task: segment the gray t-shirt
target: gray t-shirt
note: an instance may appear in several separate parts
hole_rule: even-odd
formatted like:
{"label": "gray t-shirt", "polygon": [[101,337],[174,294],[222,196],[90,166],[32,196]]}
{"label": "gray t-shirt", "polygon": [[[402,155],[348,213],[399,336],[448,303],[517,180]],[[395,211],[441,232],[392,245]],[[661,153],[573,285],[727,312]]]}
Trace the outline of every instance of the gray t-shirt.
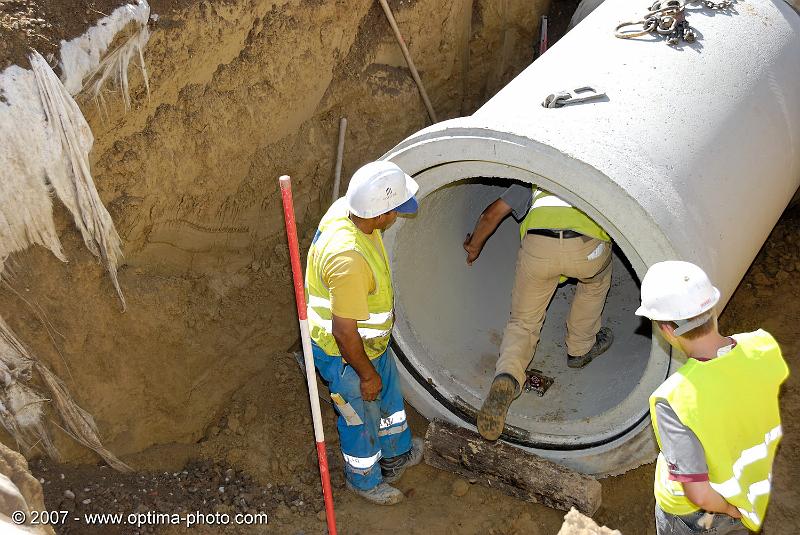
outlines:
{"label": "gray t-shirt", "polygon": [[532,201],[532,187],[518,184],[513,184],[499,197],[512,208],[512,216],[520,223],[526,216],[531,207]]}
{"label": "gray t-shirt", "polygon": [[682,482],[708,481],[708,469],[705,457],[705,450],[694,432],[682,423],[677,415],[666,400],[658,400],[655,404],[655,415],[661,441],[661,451],[668,465],[671,479]]}

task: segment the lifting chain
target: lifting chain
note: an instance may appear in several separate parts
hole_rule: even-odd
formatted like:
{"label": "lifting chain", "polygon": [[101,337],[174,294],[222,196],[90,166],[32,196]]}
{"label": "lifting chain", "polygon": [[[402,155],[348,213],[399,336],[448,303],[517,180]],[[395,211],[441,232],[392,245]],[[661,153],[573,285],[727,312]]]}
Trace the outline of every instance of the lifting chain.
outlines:
{"label": "lifting chain", "polygon": [[615,30],[615,36],[624,39],[629,39],[644,36],[649,34],[666,36],[667,45],[676,46],[682,41],[688,43],[696,41],[696,34],[686,19],[686,5],[691,4],[701,4],[706,8],[717,11],[723,11],[731,8],[735,0],[723,0],[716,2],[709,0],[656,0],[650,7],[648,12],[641,20],[620,23]]}
{"label": "lifting chain", "polygon": [[714,10],[725,10],[730,8],[733,4],[733,0],[726,0],[716,3],[712,1],[708,0],[702,0],[701,2],[706,8]]}

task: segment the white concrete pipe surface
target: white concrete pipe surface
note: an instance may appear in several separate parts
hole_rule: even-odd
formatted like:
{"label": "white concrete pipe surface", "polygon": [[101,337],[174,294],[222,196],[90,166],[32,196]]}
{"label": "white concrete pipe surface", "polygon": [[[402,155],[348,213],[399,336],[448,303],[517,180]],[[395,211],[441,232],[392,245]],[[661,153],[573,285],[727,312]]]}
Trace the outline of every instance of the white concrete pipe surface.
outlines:
{"label": "white concrete pipe surface", "polygon": [[[616,340],[609,352],[580,371],[566,368],[564,322],[574,284],[561,286],[550,307],[532,366],[556,378],[556,383],[542,398],[526,393],[513,403],[508,421],[513,429],[504,439],[583,471],[598,474],[618,473],[653,459],[655,451],[647,413],[647,396],[665,379],[671,368],[668,346],[658,337],[650,338],[650,325],[632,315],[638,303],[638,282],[650,264],[665,259],[687,259],[705,268],[722,292],[724,306],[800,183],[800,16],[782,0],[737,1],[731,11],[715,12],[699,6],[687,8],[687,18],[699,35],[696,43],[673,48],[650,36],[634,40],[615,39],[612,31],[620,21],[638,19],[648,6],[627,0],[608,0],[472,116],[439,123],[413,135],[385,155],[420,181],[421,211],[415,218],[399,220],[386,234],[387,247],[392,258],[398,315],[394,344],[409,401],[428,418],[440,417],[467,427],[491,384],[501,334],[509,313],[511,288],[519,239],[514,221],[505,222],[474,266],[467,268],[461,244],[482,209],[512,180],[536,184],[565,198],[599,222],[616,242],[614,281],[604,313],[604,323],[614,328]],[[608,93],[604,99],[550,110],[540,105],[548,94],[588,85]]]}

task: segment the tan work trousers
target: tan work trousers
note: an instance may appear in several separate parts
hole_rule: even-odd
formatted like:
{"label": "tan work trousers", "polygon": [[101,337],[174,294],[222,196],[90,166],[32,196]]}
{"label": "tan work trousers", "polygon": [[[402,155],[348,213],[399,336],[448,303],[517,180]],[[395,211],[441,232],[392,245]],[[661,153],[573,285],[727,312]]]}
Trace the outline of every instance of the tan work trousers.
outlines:
{"label": "tan work trousers", "polygon": [[520,386],[524,384],[526,370],[533,357],[540,335],[547,307],[557,287],[561,275],[578,279],[577,288],[567,321],[566,345],[569,355],[579,356],[586,354],[592,347],[601,325],[601,315],[611,281],[611,243],[594,238],[580,237],[564,239],[531,234],[527,234],[523,239],[518,256],[512,299],[510,318],[505,329],[496,368],[496,376],[505,373],[514,377]]}

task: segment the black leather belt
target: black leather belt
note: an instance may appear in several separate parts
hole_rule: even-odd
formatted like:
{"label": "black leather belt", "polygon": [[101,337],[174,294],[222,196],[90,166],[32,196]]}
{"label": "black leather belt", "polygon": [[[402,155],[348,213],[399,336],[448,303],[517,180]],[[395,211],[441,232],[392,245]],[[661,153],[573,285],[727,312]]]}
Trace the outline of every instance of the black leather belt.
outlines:
{"label": "black leather belt", "polygon": [[584,235],[575,231],[567,229],[563,230],[543,229],[530,229],[526,232],[529,234],[539,235],[554,238],[561,238],[566,239],[573,238],[584,237]]}

